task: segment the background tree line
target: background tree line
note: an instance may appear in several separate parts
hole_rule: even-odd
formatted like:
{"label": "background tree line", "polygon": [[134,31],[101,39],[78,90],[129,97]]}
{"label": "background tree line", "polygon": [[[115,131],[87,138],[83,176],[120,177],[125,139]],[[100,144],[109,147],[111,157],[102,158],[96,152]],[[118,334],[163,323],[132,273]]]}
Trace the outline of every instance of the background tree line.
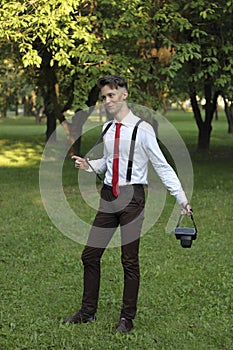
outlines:
{"label": "background tree line", "polygon": [[[95,84],[99,77],[106,74],[120,74],[125,76],[129,82],[132,100],[155,109],[161,108],[171,99],[190,98],[194,116],[199,132],[197,145],[199,149],[209,149],[213,117],[217,107],[217,99],[221,95],[224,101],[229,133],[233,133],[233,46],[232,42],[233,30],[233,0],[221,0],[217,2],[206,0],[185,1],[161,0],[120,0],[116,2],[79,0],[19,0],[2,0],[0,7],[0,43],[1,55],[0,74],[0,103],[3,116],[9,101],[17,108],[19,97],[28,96],[28,91],[38,91],[43,100],[38,102],[44,105],[47,123],[46,140],[55,135],[57,119],[63,126],[69,136],[73,125],[66,122],[64,113],[71,108],[76,111],[84,110],[74,123],[79,132],[98,99],[98,90]],[[204,113],[203,117],[197,97],[205,99]]]}

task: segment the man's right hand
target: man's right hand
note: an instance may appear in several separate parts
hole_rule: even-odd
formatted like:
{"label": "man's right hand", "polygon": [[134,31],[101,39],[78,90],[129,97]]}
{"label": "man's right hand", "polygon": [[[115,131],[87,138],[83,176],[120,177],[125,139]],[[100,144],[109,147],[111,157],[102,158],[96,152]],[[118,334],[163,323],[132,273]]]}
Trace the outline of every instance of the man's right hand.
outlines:
{"label": "man's right hand", "polygon": [[78,156],[75,156],[75,155],[71,157],[74,161],[75,159],[75,168],[76,168],[84,170],[88,170],[89,166],[84,158],[82,158]]}

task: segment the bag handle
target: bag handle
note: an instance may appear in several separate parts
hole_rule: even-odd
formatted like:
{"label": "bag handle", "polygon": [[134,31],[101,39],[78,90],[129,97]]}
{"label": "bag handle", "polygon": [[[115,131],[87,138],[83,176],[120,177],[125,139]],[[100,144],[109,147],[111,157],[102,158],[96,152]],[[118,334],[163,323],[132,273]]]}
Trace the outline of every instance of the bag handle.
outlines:
{"label": "bag handle", "polygon": [[[198,232],[196,224],[193,216],[193,211],[190,216],[191,219],[194,227],[196,231],[196,233]],[[176,227],[176,228],[179,227],[182,219],[185,215],[186,214],[181,213],[178,220]]]}

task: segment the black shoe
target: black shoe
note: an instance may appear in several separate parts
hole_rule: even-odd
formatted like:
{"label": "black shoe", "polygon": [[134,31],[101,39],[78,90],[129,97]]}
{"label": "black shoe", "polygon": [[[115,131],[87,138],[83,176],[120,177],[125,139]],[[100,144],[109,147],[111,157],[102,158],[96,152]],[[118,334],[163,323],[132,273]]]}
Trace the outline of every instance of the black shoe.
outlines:
{"label": "black shoe", "polygon": [[116,328],[116,330],[117,332],[126,333],[130,332],[133,328],[133,323],[131,319],[121,318]]}
{"label": "black shoe", "polygon": [[93,322],[95,319],[94,315],[91,315],[86,313],[82,310],[79,310],[76,314],[69,318],[65,318],[63,321],[63,323],[75,323],[73,324],[80,323],[84,323]]}

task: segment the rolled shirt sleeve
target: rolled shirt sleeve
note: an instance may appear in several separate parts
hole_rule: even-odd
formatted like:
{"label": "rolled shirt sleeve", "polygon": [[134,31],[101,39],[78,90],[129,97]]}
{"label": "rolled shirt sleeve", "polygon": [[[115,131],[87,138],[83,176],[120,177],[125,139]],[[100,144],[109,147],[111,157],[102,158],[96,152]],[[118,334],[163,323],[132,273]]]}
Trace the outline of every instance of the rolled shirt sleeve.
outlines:
{"label": "rolled shirt sleeve", "polygon": [[91,166],[92,167],[88,166],[90,167],[85,171],[92,172],[93,172],[93,170],[98,174],[104,173],[106,170],[106,161],[104,157],[102,157],[102,158],[94,160],[89,160],[88,162]]}

